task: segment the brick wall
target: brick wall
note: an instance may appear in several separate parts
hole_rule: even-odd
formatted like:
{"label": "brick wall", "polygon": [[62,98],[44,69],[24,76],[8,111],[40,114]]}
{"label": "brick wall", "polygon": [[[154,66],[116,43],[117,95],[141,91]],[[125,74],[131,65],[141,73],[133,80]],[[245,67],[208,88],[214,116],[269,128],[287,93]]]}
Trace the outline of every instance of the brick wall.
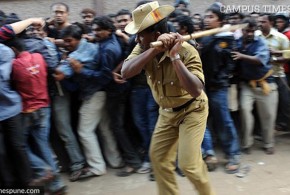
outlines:
{"label": "brick wall", "polygon": [[[0,0],[0,9],[7,13],[16,12],[21,18],[36,17],[50,17],[50,5],[55,2],[61,2],[67,3],[70,7],[70,16],[71,20],[76,21],[80,20],[79,14],[82,8],[90,7],[95,9],[100,14],[104,14],[115,13],[122,8],[126,8],[132,11],[139,0]],[[289,5],[286,0],[229,0],[219,0],[223,3],[229,5],[277,5]],[[206,8],[216,0],[190,0],[190,10],[194,13],[203,13]],[[160,4],[173,4],[174,0],[159,0]]]}

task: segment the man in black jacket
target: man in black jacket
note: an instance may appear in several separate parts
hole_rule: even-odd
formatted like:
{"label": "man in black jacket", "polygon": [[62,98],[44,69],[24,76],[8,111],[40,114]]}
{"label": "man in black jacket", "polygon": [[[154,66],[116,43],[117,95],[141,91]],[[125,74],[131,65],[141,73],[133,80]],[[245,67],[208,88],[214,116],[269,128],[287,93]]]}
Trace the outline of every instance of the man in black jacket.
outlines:
{"label": "man in black jacket", "polygon": [[[228,109],[228,88],[230,85],[229,79],[234,66],[230,51],[231,52],[234,46],[234,38],[231,32],[218,33],[214,36],[204,37],[201,41],[201,56],[205,78],[205,86],[209,101],[209,113],[213,119],[213,125],[215,128],[221,141],[222,147],[229,160],[225,167],[226,173],[234,173],[238,171],[240,160],[239,162],[240,149],[238,135]],[[205,29],[211,29],[221,27],[223,23],[224,15],[221,11],[218,4],[214,4],[206,11],[205,18]]]}

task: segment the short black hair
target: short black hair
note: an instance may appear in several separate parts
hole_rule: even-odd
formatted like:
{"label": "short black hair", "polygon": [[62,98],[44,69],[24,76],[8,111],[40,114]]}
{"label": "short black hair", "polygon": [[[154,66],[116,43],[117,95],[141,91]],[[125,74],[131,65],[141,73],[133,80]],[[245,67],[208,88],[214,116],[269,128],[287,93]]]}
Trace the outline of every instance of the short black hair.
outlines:
{"label": "short black hair", "polygon": [[65,7],[67,12],[69,12],[69,7],[66,3],[60,2],[56,2],[58,3],[53,3],[50,7],[51,10],[55,5],[61,5]]}
{"label": "short black hair", "polygon": [[217,15],[219,19],[219,21],[223,21],[225,18],[225,13],[222,12],[221,10],[222,10],[219,4],[215,3],[209,7],[206,11],[207,12],[211,11],[213,13]]}
{"label": "short black hair", "polygon": [[244,14],[238,11],[233,12],[229,13],[229,16],[233,16],[238,15],[241,20],[245,18]]}
{"label": "short black hair", "polygon": [[188,3],[182,0],[180,0],[176,2],[174,6],[177,7],[179,6],[177,5],[183,4],[187,9]]}
{"label": "short black hair", "polygon": [[89,8],[84,8],[81,12],[81,14],[89,14],[89,13],[93,15],[94,16],[96,16],[96,13],[93,9]]}
{"label": "short black hair", "polygon": [[177,17],[176,16],[175,22],[178,22],[179,24],[179,26],[183,27],[187,27],[187,32],[190,34],[194,32],[194,26],[193,28],[194,23],[191,18],[191,17],[185,15],[181,15]]}
{"label": "short black hair", "polygon": [[248,27],[251,28],[256,28],[257,27],[257,23],[256,20],[255,20],[251,18],[246,18],[242,20],[242,23],[248,23]]}
{"label": "short black hair", "polygon": [[70,25],[64,28],[61,32],[61,37],[62,39],[66,37],[71,37],[76,39],[79,40],[82,38],[83,30],[77,25],[73,24],[71,25]]}
{"label": "short black hair", "polygon": [[11,48],[12,48],[12,47],[16,49],[20,52],[25,51],[25,45],[23,39],[16,37],[13,38],[4,42],[5,45]]}
{"label": "short black hair", "polygon": [[128,16],[132,17],[132,15],[130,11],[126,9],[122,9],[120,10],[116,13],[115,17],[122,15],[130,15]]}
{"label": "short black hair", "polygon": [[108,30],[112,30],[110,31],[115,32],[116,28],[111,18],[107,16],[98,16],[93,20],[93,24],[97,24],[101,29]]}
{"label": "short black hair", "polygon": [[271,22],[275,21],[275,18],[273,14],[267,13],[260,13],[260,17],[266,16],[269,21]]}

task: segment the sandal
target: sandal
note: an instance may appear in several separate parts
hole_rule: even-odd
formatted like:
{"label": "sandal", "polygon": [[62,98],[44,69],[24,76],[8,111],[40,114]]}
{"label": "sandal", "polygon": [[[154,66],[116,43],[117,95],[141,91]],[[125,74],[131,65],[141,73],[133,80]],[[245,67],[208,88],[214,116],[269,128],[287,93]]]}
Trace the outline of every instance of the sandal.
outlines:
{"label": "sandal", "polygon": [[124,168],[120,171],[115,174],[120,177],[125,177],[129,176],[137,171],[137,169],[135,168],[126,166],[125,168]]}
{"label": "sandal", "polygon": [[246,175],[250,172],[251,168],[250,165],[243,165],[235,175],[240,178],[242,178],[246,176],[248,176]]}
{"label": "sandal", "polygon": [[225,167],[225,172],[229,174],[234,174],[238,172],[239,170],[240,164],[230,162],[226,164]]}
{"label": "sandal", "polygon": [[209,155],[205,157],[204,160],[207,166],[208,171],[210,172],[214,171],[217,167],[218,161],[216,157],[212,155]]}
{"label": "sandal", "polygon": [[83,169],[78,169],[80,170],[73,171],[70,175],[69,180],[72,182],[79,180],[81,175],[83,174]]}

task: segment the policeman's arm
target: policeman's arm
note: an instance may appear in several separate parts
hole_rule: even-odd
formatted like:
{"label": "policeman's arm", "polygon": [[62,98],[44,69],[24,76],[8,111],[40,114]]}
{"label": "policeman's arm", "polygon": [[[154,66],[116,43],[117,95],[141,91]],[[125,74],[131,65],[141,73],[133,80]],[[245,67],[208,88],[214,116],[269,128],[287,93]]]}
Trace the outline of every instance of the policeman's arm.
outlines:
{"label": "policeman's arm", "polygon": [[[133,57],[132,59],[126,60],[125,61],[122,68],[121,72],[122,78],[126,79],[130,78],[140,73],[145,65],[149,62],[157,55],[167,50],[172,43],[175,37],[171,34],[167,34],[167,33],[160,35],[161,34],[160,32],[156,32],[158,37],[157,41],[161,41],[163,42],[163,46],[152,48],[147,49],[147,50],[140,54],[138,52],[137,56]],[[135,49],[139,47],[138,45],[137,45],[132,52],[131,55],[134,54]]]}
{"label": "policeman's arm", "polygon": [[203,89],[203,84],[199,78],[190,72],[181,60],[178,54],[179,50],[180,51],[183,40],[182,36],[179,34],[177,34],[175,44],[172,48],[169,53],[172,63],[181,85],[192,97],[198,97],[201,93]]}
{"label": "policeman's arm", "polygon": [[139,74],[142,70],[145,65],[156,56],[159,52],[154,48],[151,48],[149,49],[135,57],[126,61],[124,61],[121,71],[121,74],[123,79],[127,79]]}

